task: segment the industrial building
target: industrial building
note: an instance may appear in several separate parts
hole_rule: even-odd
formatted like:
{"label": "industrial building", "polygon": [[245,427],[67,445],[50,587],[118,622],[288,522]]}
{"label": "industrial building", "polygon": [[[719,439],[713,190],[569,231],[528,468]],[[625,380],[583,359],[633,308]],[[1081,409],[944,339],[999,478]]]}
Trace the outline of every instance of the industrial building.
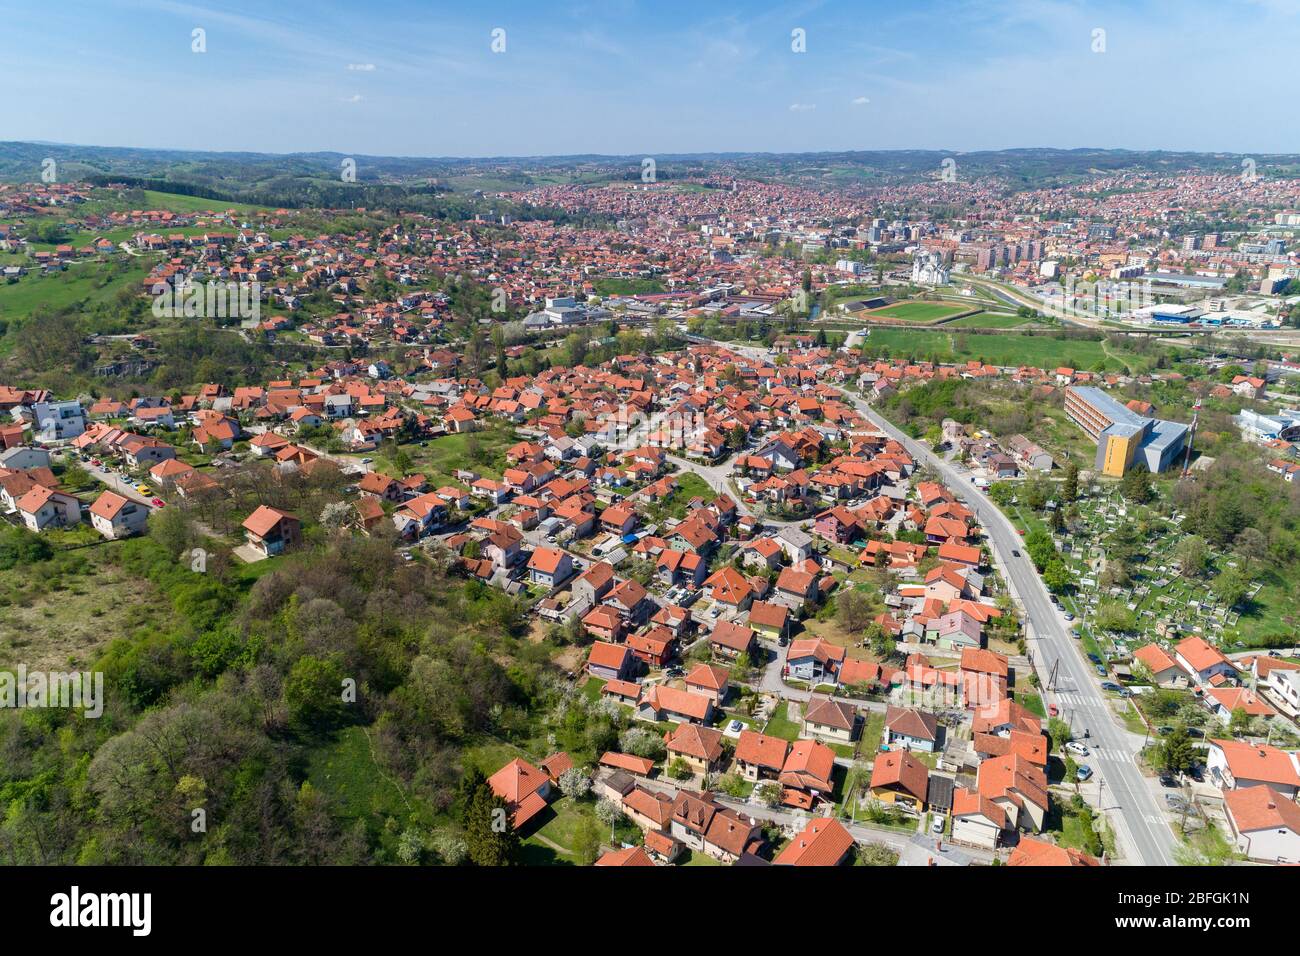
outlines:
{"label": "industrial building", "polygon": [[1066,390],[1064,407],[1067,415],[1098,443],[1095,468],[1106,476],[1121,477],[1137,463],[1153,473],[1162,472],[1175,464],[1187,441],[1189,429],[1188,425],[1148,417],[1135,412],[1098,388],[1087,386],[1072,386]]}

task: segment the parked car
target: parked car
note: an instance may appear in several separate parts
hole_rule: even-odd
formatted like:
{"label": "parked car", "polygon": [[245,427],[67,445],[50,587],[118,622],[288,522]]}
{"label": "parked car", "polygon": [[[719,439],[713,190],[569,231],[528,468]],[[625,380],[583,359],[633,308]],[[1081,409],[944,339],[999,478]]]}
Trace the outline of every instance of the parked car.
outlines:
{"label": "parked car", "polygon": [[1051,704],[1048,708],[1049,716],[1054,717],[1058,716],[1059,712],[1057,705]]}
{"label": "parked car", "polygon": [[931,826],[933,834],[942,834],[945,829],[945,817],[941,815],[936,815]]}
{"label": "parked car", "polygon": [[1070,741],[1065,745],[1065,749],[1070,753],[1076,756],[1085,757],[1089,756],[1090,752],[1088,748],[1081,743],[1074,741]]}
{"label": "parked car", "polygon": [[1171,788],[1177,786],[1176,778],[1171,773],[1166,772],[1159,775],[1159,781],[1162,786]]}
{"label": "parked car", "polygon": [[1067,622],[1072,621],[1076,618],[1073,613],[1066,611],[1064,614],[1064,618]]}
{"label": "parked car", "polygon": [[1096,664],[1095,669],[1100,677],[1106,677],[1108,673],[1104,665],[1100,664]]}
{"label": "parked car", "polygon": [[1077,780],[1081,782],[1085,782],[1093,775],[1093,771],[1091,767],[1085,764],[1078,766],[1076,773]]}
{"label": "parked car", "polygon": [[1111,692],[1118,692],[1122,690],[1121,686],[1112,681],[1102,681],[1100,686],[1103,690]]}
{"label": "parked car", "polygon": [[1021,557],[1021,552],[1017,549],[1012,549],[1012,556],[1017,558]]}
{"label": "parked car", "polygon": [[1099,655],[1095,653],[1088,653],[1087,656],[1090,661],[1094,664],[1102,664],[1103,662]]}

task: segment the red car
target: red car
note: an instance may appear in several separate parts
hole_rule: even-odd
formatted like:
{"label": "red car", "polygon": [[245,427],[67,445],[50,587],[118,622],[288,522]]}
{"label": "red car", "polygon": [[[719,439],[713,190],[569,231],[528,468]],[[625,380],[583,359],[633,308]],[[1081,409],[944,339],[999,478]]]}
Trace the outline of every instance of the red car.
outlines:
{"label": "red car", "polygon": [[1051,704],[1048,709],[1049,716],[1053,717],[1057,717],[1059,713],[1057,705]]}
{"label": "red car", "polygon": [[155,497],[151,499],[151,504],[156,508],[160,508],[165,507],[165,502],[159,498]]}

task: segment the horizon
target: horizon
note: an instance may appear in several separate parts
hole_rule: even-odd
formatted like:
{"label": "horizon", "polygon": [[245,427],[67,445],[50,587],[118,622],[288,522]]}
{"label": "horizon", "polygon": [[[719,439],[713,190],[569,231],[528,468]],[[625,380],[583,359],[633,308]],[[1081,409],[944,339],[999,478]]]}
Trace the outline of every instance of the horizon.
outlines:
{"label": "horizon", "polygon": [[[897,150],[984,152],[1027,148],[1284,154],[1300,152],[1300,137],[1283,124],[1262,124],[1240,101],[1287,89],[1292,37],[1300,23],[1298,0],[1143,0],[1137,3],[1011,0],[989,11],[970,0],[922,0],[901,11],[882,4],[778,3],[708,12],[677,0],[652,5],[626,0],[593,11],[579,2],[547,10],[511,1],[486,12],[437,11],[403,0],[375,9],[290,0],[272,15],[243,0],[222,9],[165,0],[109,0],[88,10],[10,10],[0,48],[12,101],[6,138],[18,141],[186,151],[300,153],[460,159],[743,153],[791,154]],[[1050,147],[1010,146],[1026,142],[1054,142]]]}
{"label": "horizon", "polygon": [[[1211,157],[1243,157],[1248,153],[1233,150],[1147,149],[1128,147],[1023,145],[981,149],[899,146],[888,146],[854,149],[810,149],[794,151],[760,150],[716,150],[706,151],[607,153],[592,152],[572,153],[468,155],[394,154],[297,149],[284,151],[248,149],[231,150],[203,149],[174,146],[123,146],[99,143],[41,140],[0,140],[0,146],[39,146],[73,150],[80,149],[209,154],[220,157],[247,155],[284,158],[320,156],[447,162],[590,160],[631,159],[649,155],[662,159],[701,159],[759,157],[806,157],[885,153],[926,153],[962,156],[1025,152],[1064,153],[1111,153],[1141,155],[1187,155]],[[1274,152],[1252,151],[1250,155],[1265,158],[1283,158],[1300,157],[1300,149],[1293,151]]]}

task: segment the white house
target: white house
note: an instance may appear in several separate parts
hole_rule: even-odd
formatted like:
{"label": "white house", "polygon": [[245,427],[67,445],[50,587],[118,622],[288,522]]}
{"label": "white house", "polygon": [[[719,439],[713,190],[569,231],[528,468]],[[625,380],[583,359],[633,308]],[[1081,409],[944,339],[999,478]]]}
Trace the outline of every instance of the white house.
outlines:
{"label": "white house", "polygon": [[24,523],[29,529],[39,532],[48,528],[71,527],[80,523],[80,502],[74,496],[41,486],[36,486],[18,499],[17,510]]}
{"label": "white house", "polygon": [[1267,786],[1254,786],[1225,793],[1225,808],[1238,850],[1254,861],[1284,864],[1300,864],[1300,805]]}
{"label": "white house", "polygon": [[147,524],[148,508],[144,505],[126,498],[111,491],[104,491],[90,507],[91,525],[107,539],[117,539],[143,531]]}

